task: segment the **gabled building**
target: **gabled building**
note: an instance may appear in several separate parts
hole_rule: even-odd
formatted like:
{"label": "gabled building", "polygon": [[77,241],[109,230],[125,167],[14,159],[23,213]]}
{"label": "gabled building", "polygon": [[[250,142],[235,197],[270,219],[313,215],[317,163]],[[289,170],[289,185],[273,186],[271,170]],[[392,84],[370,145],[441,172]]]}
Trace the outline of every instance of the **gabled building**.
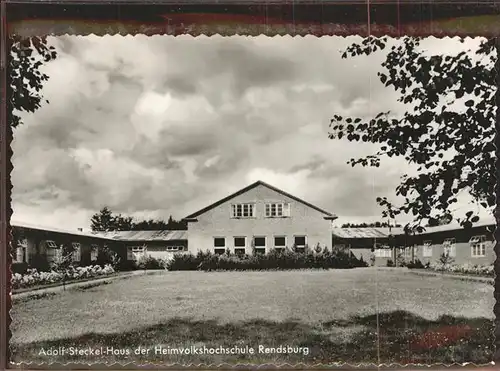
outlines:
{"label": "gabled building", "polygon": [[258,181],[222,199],[217,201],[185,218],[188,223],[188,229],[189,251],[193,253],[200,251],[211,251],[220,255],[227,250],[233,253],[240,254],[251,254],[253,249],[258,253],[265,253],[272,249],[282,249],[286,247],[299,249],[318,246],[332,248],[332,222],[337,216],[273,186],[261,181]]}

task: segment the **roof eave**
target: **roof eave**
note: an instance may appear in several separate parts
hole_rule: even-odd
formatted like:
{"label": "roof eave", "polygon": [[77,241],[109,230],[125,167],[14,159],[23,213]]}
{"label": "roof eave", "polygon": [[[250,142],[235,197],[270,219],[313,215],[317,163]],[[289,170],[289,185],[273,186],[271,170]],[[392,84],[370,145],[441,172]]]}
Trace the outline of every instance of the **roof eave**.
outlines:
{"label": "roof eave", "polygon": [[325,218],[323,219],[332,221],[338,219],[338,216],[334,215],[328,215],[323,217]]}

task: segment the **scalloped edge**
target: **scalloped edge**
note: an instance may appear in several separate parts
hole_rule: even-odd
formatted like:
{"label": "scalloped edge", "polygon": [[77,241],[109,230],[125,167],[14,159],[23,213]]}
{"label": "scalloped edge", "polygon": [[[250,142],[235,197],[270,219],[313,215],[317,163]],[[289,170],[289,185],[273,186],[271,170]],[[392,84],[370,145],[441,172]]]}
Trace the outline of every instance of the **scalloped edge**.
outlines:
{"label": "scalloped edge", "polygon": [[[239,33],[239,29],[245,29],[245,26],[235,27],[231,25],[225,26],[215,26],[231,32],[229,35],[221,34],[220,30],[211,32],[205,29],[210,24],[204,25],[193,24],[184,28],[189,32],[178,33],[168,32],[148,34],[139,30],[135,33],[125,32],[121,29],[110,33],[110,28],[106,25],[106,32],[100,35],[94,32],[84,33],[65,32],[59,33],[51,32],[45,33],[19,33],[13,32],[9,25],[8,35],[31,36],[43,36],[103,37],[112,36],[133,37],[137,36],[154,37],[167,36],[176,37],[180,36],[201,37],[285,37],[289,38],[302,37],[340,37],[345,38],[354,36],[369,37],[389,37],[398,39],[409,36],[436,39],[469,39],[481,37],[492,37],[487,33],[480,35],[473,32],[474,36],[457,28],[455,33],[449,30],[436,30],[435,26],[431,27],[432,34],[422,32],[419,28],[430,26],[432,22],[420,24],[416,27],[411,25],[406,26],[409,31],[401,35],[403,31],[393,26],[379,25],[369,25],[349,26],[341,24],[326,26],[327,30],[333,28],[330,32],[339,31],[334,33],[324,32],[318,35],[310,32],[312,27],[325,29],[325,25],[303,25],[304,29],[302,33],[297,33],[297,29],[302,24],[284,24],[274,28],[290,28],[294,31],[292,36],[286,29],[281,32],[272,33],[273,26],[258,24],[253,26],[266,28],[266,32],[250,33]],[[14,366],[21,369],[31,368],[42,369],[46,366],[54,366],[58,368],[92,368],[113,369],[116,365],[121,369],[136,367],[143,367],[173,369],[232,369],[236,368],[253,369],[339,369],[344,368],[353,369],[406,368],[465,367],[469,366],[478,367],[494,367],[496,359],[500,359],[500,348],[497,349],[497,343],[500,338],[500,326],[495,326],[493,336],[495,340],[495,347],[494,360],[484,364],[476,364],[471,362],[447,364],[443,363],[424,364],[414,363],[405,364],[395,363],[359,363],[355,365],[344,362],[339,362],[311,364],[301,363],[293,364],[285,363],[279,364],[267,363],[258,365],[241,363],[235,364],[224,363],[220,364],[181,364],[177,363],[167,364],[150,362],[140,363],[128,362],[100,363],[70,362],[66,363],[54,362],[12,362],[7,358],[8,366]],[[6,143],[8,157],[7,166],[7,193],[9,204],[7,208],[8,244],[12,237],[10,225],[10,221],[13,211],[11,206],[12,200],[12,192],[11,173],[13,169],[12,157],[13,151],[11,146],[13,133],[11,126],[6,124],[7,138]],[[496,213],[497,225],[494,233],[495,241],[495,270],[494,285],[495,305],[493,311],[500,310],[500,300],[496,300],[497,294],[500,299],[500,244],[498,223],[500,219],[500,199],[496,193],[497,209]],[[9,341],[13,335],[10,329],[12,322],[11,312],[13,300],[10,294],[7,300],[7,328],[8,356],[11,356],[11,345]],[[500,88],[496,92],[497,114],[496,126],[500,129]],[[496,153],[500,155],[500,133],[496,132],[495,145]],[[497,55],[497,82],[500,87],[500,60]],[[7,289],[10,290],[10,279],[12,274],[11,265],[8,266]],[[497,155],[496,163],[497,173],[500,174],[500,159]],[[492,27],[488,26],[488,30],[496,35],[500,33],[500,22],[497,32],[493,32]],[[497,176],[493,174],[497,182],[497,191],[500,191]],[[114,22],[119,26],[126,23]],[[362,28],[367,33],[359,32]],[[55,22],[49,22],[53,27]],[[192,32],[198,28],[202,30]],[[500,51],[500,44],[496,51]],[[11,256],[6,262],[11,261]]]}

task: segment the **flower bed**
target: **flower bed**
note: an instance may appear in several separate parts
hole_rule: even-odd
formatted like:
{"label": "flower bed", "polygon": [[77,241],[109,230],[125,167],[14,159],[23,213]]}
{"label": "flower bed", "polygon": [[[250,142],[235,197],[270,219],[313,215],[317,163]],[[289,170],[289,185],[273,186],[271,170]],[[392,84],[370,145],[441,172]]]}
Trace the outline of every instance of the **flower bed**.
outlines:
{"label": "flower bed", "polygon": [[455,264],[448,265],[438,264],[431,264],[428,269],[439,272],[459,274],[468,275],[480,276],[493,277],[494,275],[494,266],[492,265],[487,266],[483,266],[468,264],[459,265]]}
{"label": "flower bed", "polygon": [[35,269],[28,269],[27,273],[22,275],[18,273],[13,273],[11,281],[13,289],[27,288],[37,286],[57,283],[65,281],[74,281],[109,275],[115,273],[115,271],[110,264],[103,267],[96,265],[95,266],[77,267],[70,267],[63,271],[58,271],[52,270],[48,272],[39,272]]}

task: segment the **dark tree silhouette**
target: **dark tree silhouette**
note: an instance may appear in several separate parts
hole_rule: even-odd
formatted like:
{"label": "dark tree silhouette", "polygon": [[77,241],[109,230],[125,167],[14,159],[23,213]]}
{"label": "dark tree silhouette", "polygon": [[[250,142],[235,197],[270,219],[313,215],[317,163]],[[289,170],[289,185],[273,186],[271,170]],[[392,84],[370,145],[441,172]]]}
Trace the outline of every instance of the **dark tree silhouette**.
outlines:
{"label": "dark tree silhouette", "polygon": [[43,83],[50,78],[39,69],[47,62],[56,58],[57,54],[53,46],[48,45],[46,37],[30,37],[26,38],[19,36],[14,36],[8,39],[10,50],[8,82],[9,89],[8,90],[7,109],[11,114],[11,126],[14,128],[23,123],[17,113],[22,112],[33,112],[41,107],[43,97],[41,93]]}
{"label": "dark tree silhouette", "polygon": [[152,219],[146,220],[136,221],[131,217],[124,216],[121,214],[114,215],[112,211],[107,207],[105,207],[91,217],[91,229],[94,231],[116,231],[139,230],[187,230],[187,224],[183,221],[176,221],[170,215],[168,222],[159,219],[157,220]]}
{"label": "dark tree silhouette", "polygon": [[[421,37],[402,37],[389,51],[378,75],[381,82],[400,93],[399,102],[408,104],[409,110],[400,118],[389,112],[381,112],[369,120],[335,115],[331,122],[332,130],[328,136],[332,139],[346,139],[352,142],[360,141],[380,144],[380,150],[373,155],[348,161],[352,165],[373,166],[378,167],[382,157],[403,156],[409,164],[418,164],[418,176],[404,175],[395,193],[405,198],[401,205],[394,205],[385,197],[378,197],[377,201],[384,209],[383,216],[392,218],[400,213],[413,214],[415,221],[406,227],[422,230],[421,223],[426,220],[451,218],[453,214],[452,206],[456,203],[458,194],[465,192],[471,195],[475,203],[492,210],[495,205],[495,148],[494,144],[496,108],[495,96],[496,88],[496,72],[494,66],[496,59],[495,40],[484,40],[473,58],[465,50],[454,56],[425,55],[420,47]],[[387,37],[378,38],[371,37],[348,47],[341,57],[345,58],[371,54],[387,48],[389,41]],[[472,210],[456,218],[462,226],[469,227],[480,219]],[[465,109],[457,110],[453,103],[462,103]]]}

